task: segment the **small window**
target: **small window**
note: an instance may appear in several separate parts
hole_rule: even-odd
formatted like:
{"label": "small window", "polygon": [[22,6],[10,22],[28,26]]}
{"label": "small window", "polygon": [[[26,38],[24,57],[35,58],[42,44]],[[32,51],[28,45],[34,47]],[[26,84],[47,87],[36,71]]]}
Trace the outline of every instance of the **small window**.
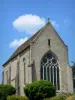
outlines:
{"label": "small window", "polygon": [[50,46],[50,39],[48,39],[48,46]]}
{"label": "small window", "polygon": [[25,56],[23,59],[23,62],[25,62]]}
{"label": "small window", "polygon": [[23,60],[24,72],[24,84],[26,84],[26,60],[24,56]]}
{"label": "small window", "polygon": [[11,65],[9,68],[9,85],[11,82]]}
{"label": "small window", "polygon": [[6,71],[6,84],[8,84],[8,71]]}
{"label": "small window", "polygon": [[11,65],[9,68],[9,78],[11,78]]}

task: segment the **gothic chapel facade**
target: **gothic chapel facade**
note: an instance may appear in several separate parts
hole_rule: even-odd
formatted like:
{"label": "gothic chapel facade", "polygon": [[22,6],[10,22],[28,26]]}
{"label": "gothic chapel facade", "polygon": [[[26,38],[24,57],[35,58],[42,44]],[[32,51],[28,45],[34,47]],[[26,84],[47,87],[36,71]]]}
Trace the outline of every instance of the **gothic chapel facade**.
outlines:
{"label": "gothic chapel facade", "polygon": [[42,79],[51,81],[56,87],[56,90],[59,92],[68,92],[72,93],[73,91],[73,87],[72,72],[72,68],[69,66],[68,61],[68,48],[64,43],[63,41],[53,27],[50,22],[47,22],[45,26],[43,27],[37,32],[29,39],[18,48],[17,49],[12,55],[3,65],[3,84],[10,84],[16,87],[16,93],[19,95],[24,95],[23,87],[27,84],[35,81],[38,80]]}

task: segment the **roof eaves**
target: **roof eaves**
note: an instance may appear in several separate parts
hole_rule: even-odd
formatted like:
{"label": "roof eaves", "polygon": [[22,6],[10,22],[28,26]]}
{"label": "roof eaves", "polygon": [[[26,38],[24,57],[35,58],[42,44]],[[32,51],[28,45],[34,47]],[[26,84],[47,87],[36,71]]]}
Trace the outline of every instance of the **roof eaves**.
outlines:
{"label": "roof eaves", "polygon": [[[6,62],[2,65],[3,67],[13,59],[19,55],[20,53],[21,55],[21,52],[22,52],[28,48],[29,46],[26,48],[25,49],[17,54],[13,57],[11,56]],[[13,54],[14,54],[13,52],[12,56]]]}
{"label": "roof eaves", "polygon": [[[19,47],[18,47],[14,53],[12,55],[2,66],[4,66],[14,58],[21,53],[28,47],[30,46],[30,42],[34,41],[33,40],[41,30],[42,28],[39,30],[31,37]],[[21,47],[22,46],[27,43],[28,43],[26,48],[22,50],[15,55],[15,54]]]}

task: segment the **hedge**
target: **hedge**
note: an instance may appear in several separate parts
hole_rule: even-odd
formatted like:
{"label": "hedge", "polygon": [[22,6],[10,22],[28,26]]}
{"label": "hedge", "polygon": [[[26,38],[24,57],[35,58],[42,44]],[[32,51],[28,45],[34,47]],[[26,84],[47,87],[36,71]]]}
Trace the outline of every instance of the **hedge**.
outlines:
{"label": "hedge", "polygon": [[[62,93],[64,94],[60,94],[54,97],[50,98],[43,99],[46,100],[65,100],[72,94],[66,94]],[[69,98],[68,100],[70,100]]]}
{"label": "hedge", "polygon": [[30,100],[40,100],[45,98],[52,97],[56,95],[56,90],[54,85],[52,85],[52,83],[46,80],[40,80],[35,82],[34,82],[25,86],[24,89],[25,96],[26,95],[29,99]]}
{"label": "hedge", "polygon": [[12,95],[13,96],[9,96],[8,95],[7,100],[28,100],[28,98],[24,96],[20,96]]}
{"label": "hedge", "polygon": [[2,85],[1,83],[0,88],[0,100],[6,100],[7,96],[10,95],[14,95],[16,93],[16,89],[11,85]]}

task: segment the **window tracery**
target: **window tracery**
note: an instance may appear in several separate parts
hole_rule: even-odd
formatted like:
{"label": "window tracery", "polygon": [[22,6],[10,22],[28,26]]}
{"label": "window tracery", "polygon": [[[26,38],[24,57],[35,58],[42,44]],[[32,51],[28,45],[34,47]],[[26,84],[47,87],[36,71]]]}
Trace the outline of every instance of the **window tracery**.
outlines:
{"label": "window tracery", "polygon": [[54,54],[51,53],[53,52],[47,52],[43,57],[41,61],[41,79],[48,80],[52,82],[53,84],[54,85],[55,85],[57,90],[61,89],[60,88],[60,84],[59,75],[59,65],[57,60]]}

